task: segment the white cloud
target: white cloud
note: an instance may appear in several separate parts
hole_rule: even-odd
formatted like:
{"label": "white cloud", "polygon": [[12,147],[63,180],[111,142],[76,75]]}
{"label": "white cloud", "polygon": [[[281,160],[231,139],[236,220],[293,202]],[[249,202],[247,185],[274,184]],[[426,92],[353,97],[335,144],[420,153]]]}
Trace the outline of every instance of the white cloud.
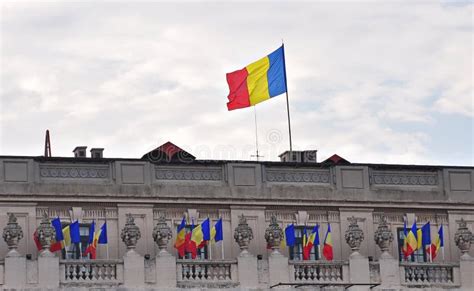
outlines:
{"label": "white cloud", "polygon": [[[282,37],[285,41],[295,148],[318,147],[320,159],[336,152],[355,162],[425,163],[473,163],[472,145],[459,144],[460,160],[441,159],[433,149],[433,143],[443,143],[443,132],[435,133],[430,129],[438,122],[438,113],[467,117],[472,134],[473,103],[472,94],[472,6],[403,2],[286,3],[269,4],[165,3],[75,3],[6,4],[2,8],[0,154],[40,154],[44,130],[50,127],[53,137],[53,154],[66,156],[77,143],[105,147],[107,156],[138,157],[167,139],[185,147],[200,158],[225,158],[248,159],[254,147],[253,113],[251,109],[227,112],[225,107],[227,92],[224,73],[241,68],[279,46]],[[260,145],[265,159],[273,159],[288,146],[285,100],[283,95],[258,106]],[[278,136],[276,142],[267,140],[275,132]]]}

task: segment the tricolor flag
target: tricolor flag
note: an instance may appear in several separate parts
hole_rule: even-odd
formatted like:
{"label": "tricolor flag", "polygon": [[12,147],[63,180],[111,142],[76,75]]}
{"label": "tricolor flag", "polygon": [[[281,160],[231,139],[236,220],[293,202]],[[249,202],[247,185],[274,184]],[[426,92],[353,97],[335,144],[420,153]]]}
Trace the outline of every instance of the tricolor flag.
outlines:
{"label": "tricolor flag", "polygon": [[89,228],[89,240],[86,242],[89,244],[86,249],[83,255],[86,256],[89,254],[91,255],[91,259],[95,259],[96,257],[96,251],[97,241],[95,241],[95,221],[92,221],[92,223],[90,227]]}
{"label": "tricolor flag", "polygon": [[230,92],[228,96],[229,101],[227,105],[229,111],[231,110],[249,107],[279,95],[287,91],[286,80],[285,60],[284,53],[284,46],[282,46],[270,54],[240,70],[228,73],[226,77]]}
{"label": "tricolor flag", "polygon": [[[431,239],[430,222],[427,222],[426,224],[421,227],[421,239],[420,237],[417,239],[421,240],[421,249],[426,250],[427,253],[430,254]],[[430,261],[432,258],[431,256]]]}
{"label": "tricolor flag", "polygon": [[222,218],[220,218],[212,228],[211,231],[211,241],[216,242],[216,243],[223,240],[223,233],[222,222]]}
{"label": "tricolor flag", "polygon": [[207,242],[211,240],[211,230],[209,217],[201,223],[201,228],[203,236],[203,240],[198,246],[199,249],[204,247],[207,243]]}
{"label": "tricolor flag", "polygon": [[64,236],[63,237],[61,222],[59,216],[51,221],[51,223],[55,230],[55,239],[52,243],[50,247],[50,251],[53,252],[61,250],[63,248],[63,244]]}
{"label": "tricolor flag", "polygon": [[330,261],[333,260],[333,247],[331,233],[331,228],[329,222],[328,224],[328,229],[325,237],[323,249],[323,254],[326,259]]}
{"label": "tricolor flag", "polygon": [[78,220],[74,221],[76,222],[71,223],[69,227],[70,237],[72,243],[79,243],[81,242],[80,237],[80,226]]}
{"label": "tricolor flag", "polygon": [[310,257],[311,251],[314,245],[319,245],[319,225],[315,225],[313,229],[311,234],[309,237],[305,247],[303,249],[303,256],[307,258],[308,260]]}
{"label": "tricolor flag", "polygon": [[100,230],[100,235],[98,237],[98,244],[108,244],[107,230],[107,226],[106,221],[105,221]]}
{"label": "tricolor flag", "polygon": [[417,230],[416,221],[414,221],[414,222],[411,229],[408,232],[408,233],[406,237],[406,249],[405,256],[406,258],[413,254],[416,250],[418,246],[417,237],[416,239],[417,234]]}
{"label": "tricolor flag", "polygon": [[[195,228],[194,223],[194,219],[192,219],[191,231],[188,232],[185,237],[186,252],[192,253],[191,254],[192,259],[195,259],[197,256],[197,247],[196,242],[192,241],[193,233]],[[201,233],[202,235],[202,230]]]}
{"label": "tricolor flag", "polygon": [[186,239],[185,241],[186,235],[186,228],[185,230],[186,225],[186,221],[185,217],[183,217],[181,222],[179,226],[178,224],[177,230],[177,234],[176,239],[174,246],[177,250],[180,257],[184,257],[185,256],[186,244],[185,245]]}
{"label": "tricolor flag", "polygon": [[309,256],[305,256],[307,255],[304,250],[305,250],[308,243],[308,237],[307,233],[306,224],[303,230],[302,242],[303,254],[303,260],[309,260]]}
{"label": "tricolor flag", "polygon": [[71,245],[71,239],[70,230],[70,226],[68,225],[62,229],[63,237],[64,237],[63,244],[63,248],[65,248]]}
{"label": "tricolor flag", "polygon": [[440,249],[444,247],[444,240],[443,235],[444,237],[443,230],[443,225],[441,225],[438,231],[438,234],[434,242],[435,243],[432,243],[429,249],[430,254],[431,252],[432,259],[435,259]]}

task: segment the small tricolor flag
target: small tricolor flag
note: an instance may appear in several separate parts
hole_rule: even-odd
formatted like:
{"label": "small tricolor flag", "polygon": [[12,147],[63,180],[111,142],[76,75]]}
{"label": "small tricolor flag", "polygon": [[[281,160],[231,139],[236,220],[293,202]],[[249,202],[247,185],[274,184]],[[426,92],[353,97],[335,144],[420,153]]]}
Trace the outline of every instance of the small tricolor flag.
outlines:
{"label": "small tricolor flag", "polygon": [[174,246],[177,250],[180,257],[184,257],[185,256],[186,244],[185,245],[186,239],[186,228],[185,230],[186,225],[186,221],[185,217],[183,217],[181,222],[179,226],[178,224],[177,230],[177,234],[176,239]]}
{"label": "small tricolor flag", "polygon": [[438,231],[438,234],[434,242],[435,243],[432,243],[428,251],[430,252],[433,260],[435,259],[440,249],[444,247],[444,240],[443,235],[444,237],[443,230],[443,225],[441,225]]}
{"label": "small tricolor flag", "polygon": [[305,247],[303,249],[303,256],[304,260],[309,260],[310,258],[311,251],[314,245],[319,245],[319,225],[315,225],[313,229],[311,234],[309,237]]}
{"label": "small tricolor flag", "polygon": [[333,260],[333,247],[331,233],[331,228],[329,222],[328,224],[328,229],[325,237],[323,249],[323,254],[326,259],[330,261]]}
{"label": "small tricolor flag", "polygon": [[223,232],[222,223],[222,219],[221,217],[211,229],[211,242],[216,242],[216,243],[223,240]]}
{"label": "small tricolor flag", "polygon": [[411,229],[409,230],[407,235],[406,236],[406,241],[405,258],[406,258],[413,254],[416,250],[418,246],[417,235],[417,230],[416,221],[414,221],[414,222]]}
{"label": "small tricolor flag", "polygon": [[231,110],[249,107],[279,95],[287,91],[284,49],[283,45],[270,54],[240,70],[235,71],[227,74],[227,81],[230,91],[228,97],[229,101],[227,105],[229,111]]}

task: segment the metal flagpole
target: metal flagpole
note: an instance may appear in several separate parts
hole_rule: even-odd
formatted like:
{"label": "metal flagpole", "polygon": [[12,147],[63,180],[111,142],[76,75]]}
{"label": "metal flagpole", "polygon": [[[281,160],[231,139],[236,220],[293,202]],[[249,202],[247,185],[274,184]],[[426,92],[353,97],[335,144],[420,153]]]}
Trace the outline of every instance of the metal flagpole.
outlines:
{"label": "metal flagpole", "polygon": [[[224,260],[224,237],[222,237],[221,244],[221,259]],[[218,218],[221,219],[222,219],[222,217]],[[223,231],[223,227],[222,225],[222,229]]]}
{"label": "metal flagpole", "polygon": [[[212,260],[212,250],[211,250],[212,248],[211,237],[207,244],[208,245],[209,259],[210,260]],[[209,232],[211,229],[211,223],[208,215],[209,225]]]}
{"label": "metal flagpole", "polygon": [[291,128],[290,113],[289,104],[288,89],[286,71],[286,63],[284,49],[284,43],[282,38],[282,44],[283,62],[284,76],[285,80],[286,92],[286,100],[287,110],[288,124],[289,136],[290,154],[290,158],[292,154],[292,139]]}
{"label": "metal flagpole", "polygon": [[254,109],[254,115],[255,133],[255,139],[256,149],[256,153],[255,158],[256,156],[257,161],[259,161],[259,157],[260,157],[259,153],[258,138],[258,134],[257,117],[256,109],[255,105],[253,105]]}

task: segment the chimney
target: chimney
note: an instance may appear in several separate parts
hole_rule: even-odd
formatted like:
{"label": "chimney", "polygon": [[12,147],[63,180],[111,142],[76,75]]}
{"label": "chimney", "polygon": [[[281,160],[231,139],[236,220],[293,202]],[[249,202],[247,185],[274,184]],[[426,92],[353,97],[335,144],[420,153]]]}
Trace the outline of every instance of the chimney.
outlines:
{"label": "chimney", "polygon": [[86,152],[87,146],[77,146],[73,151],[75,159],[76,158],[86,158]]}
{"label": "chimney", "polygon": [[103,154],[104,148],[93,148],[90,150],[91,154],[91,158],[96,159],[98,159],[103,158]]}
{"label": "chimney", "polygon": [[285,162],[306,163],[317,163],[317,150],[308,150],[304,151],[286,151],[279,155],[281,162]]}

